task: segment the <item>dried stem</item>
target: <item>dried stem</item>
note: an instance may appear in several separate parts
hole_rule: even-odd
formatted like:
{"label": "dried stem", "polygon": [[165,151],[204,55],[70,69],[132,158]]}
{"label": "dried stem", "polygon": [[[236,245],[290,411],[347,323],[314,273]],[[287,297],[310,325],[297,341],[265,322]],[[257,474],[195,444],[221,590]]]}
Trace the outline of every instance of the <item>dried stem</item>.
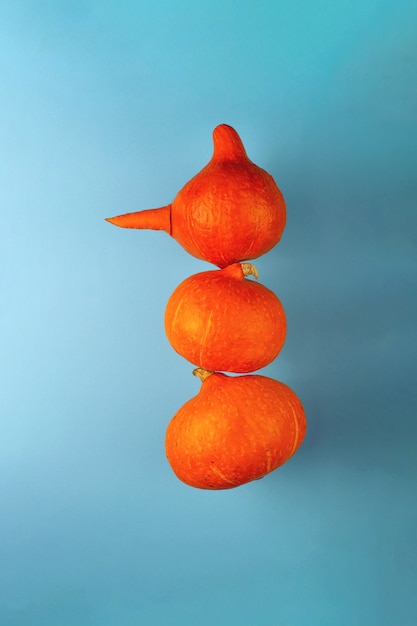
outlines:
{"label": "dried stem", "polygon": [[241,266],[244,276],[247,276],[252,275],[257,280],[259,275],[257,270],[255,266],[251,263],[242,263]]}
{"label": "dried stem", "polygon": [[203,368],[197,368],[193,370],[193,375],[194,375],[199,378],[201,382],[203,382],[213,374],[213,371],[207,370]]}

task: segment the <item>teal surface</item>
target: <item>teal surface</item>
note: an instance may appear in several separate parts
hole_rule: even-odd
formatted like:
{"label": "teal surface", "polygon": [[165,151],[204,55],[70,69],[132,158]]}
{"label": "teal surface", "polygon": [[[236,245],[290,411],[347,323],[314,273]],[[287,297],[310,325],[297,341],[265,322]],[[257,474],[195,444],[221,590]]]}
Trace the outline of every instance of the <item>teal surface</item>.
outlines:
{"label": "teal surface", "polygon": [[[10,626],[416,626],[417,622],[416,569],[417,309],[417,132],[417,4],[407,0],[275,1],[76,1],[0,1],[0,625]],[[273,175],[287,200],[288,222],[281,243],[256,262],[261,281],[282,299],[288,318],[288,341],[276,361],[260,372],[289,384],[304,401],[309,430],[302,448],[286,465],[263,479],[231,491],[207,492],[186,487],[175,478],[164,456],[165,427],[177,409],[200,389],[191,366],[170,348],[163,329],[164,306],[175,287],[187,276],[212,267],[188,255],[165,233],[121,230],[103,221],[106,216],[168,204],[179,190],[212,156],[212,129],[219,123],[230,123],[239,132],[251,159]]]}

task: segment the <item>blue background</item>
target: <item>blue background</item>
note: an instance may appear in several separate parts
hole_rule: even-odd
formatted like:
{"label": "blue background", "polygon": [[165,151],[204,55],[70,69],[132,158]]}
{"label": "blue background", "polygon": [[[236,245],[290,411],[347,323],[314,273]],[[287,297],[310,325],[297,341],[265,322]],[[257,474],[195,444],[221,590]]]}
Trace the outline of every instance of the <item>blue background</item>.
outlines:
{"label": "blue background", "polygon": [[[1,626],[212,626],[413,626],[417,625],[416,576],[417,301],[416,218],[417,5],[411,0],[176,1],[172,2],[18,0],[0,3],[0,617]],[[168,204],[179,190],[212,156],[212,129],[219,123],[229,123],[239,131],[251,159],[273,175],[287,200],[288,222],[281,244],[256,262],[261,282],[275,291],[285,306],[289,327],[286,345],[275,362],[260,372],[290,384],[305,404],[309,428],[303,447],[286,465],[264,479],[231,491],[207,492],[186,487],[175,478],[164,456],[165,427],[177,409],[200,389],[191,367],[170,348],[163,330],[164,305],[176,285],[188,275],[213,267],[188,255],[165,233],[119,230],[104,221],[105,216]]]}

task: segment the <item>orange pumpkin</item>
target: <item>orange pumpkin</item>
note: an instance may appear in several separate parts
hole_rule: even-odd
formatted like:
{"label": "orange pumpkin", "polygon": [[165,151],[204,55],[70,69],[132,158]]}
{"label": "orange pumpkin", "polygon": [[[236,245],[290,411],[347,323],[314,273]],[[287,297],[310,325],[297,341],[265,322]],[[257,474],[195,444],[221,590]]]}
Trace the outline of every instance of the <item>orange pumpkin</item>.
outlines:
{"label": "orange pumpkin", "polygon": [[280,239],[286,223],[285,200],[271,175],[250,161],[239,136],[232,127],[223,124],[216,127],[213,133],[214,153],[209,163],[183,187],[170,205],[157,209],[151,209],[122,215],[106,219],[113,224],[127,228],[164,230],[182,245],[184,249],[192,255],[221,267],[240,261],[256,258],[270,250]]}
{"label": "orange pumpkin", "polygon": [[306,421],[302,404],[294,392],[287,385],[264,376],[250,375],[231,377],[221,373],[213,373],[199,369],[194,372],[202,379],[202,385],[198,394],[183,405],[169,423],[166,434],[166,455],[173,471],[180,480],[193,487],[212,490],[233,488],[262,477],[285,463],[300,447],[306,433]]}
{"label": "orange pumpkin", "polygon": [[284,344],[286,333],[286,318],[282,304],[275,294],[263,285],[244,277],[250,274],[258,275],[253,265],[236,263],[228,266],[224,269],[202,272],[187,278],[175,290],[168,301],[165,313],[165,330],[171,346],[182,356],[195,365],[210,370],[244,373],[254,371],[267,365],[275,359]]}

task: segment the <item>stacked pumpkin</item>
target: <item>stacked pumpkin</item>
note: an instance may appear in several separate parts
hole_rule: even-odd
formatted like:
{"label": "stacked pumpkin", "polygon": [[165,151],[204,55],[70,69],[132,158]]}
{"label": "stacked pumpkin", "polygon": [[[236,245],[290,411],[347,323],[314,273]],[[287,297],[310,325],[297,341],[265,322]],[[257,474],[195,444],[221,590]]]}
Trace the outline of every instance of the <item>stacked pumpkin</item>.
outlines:
{"label": "stacked pumpkin", "polygon": [[223,124],[213,130],[214,152],[210,163],[185,185],[171,205],[110,218],[109,222],[122,227],[164,230],[179,242],[191,255],[209,262],[220,268],[199,273],[184,280],[169,298],[165,313],[165,329],[170,344],[179,354],[197,367],[193,372],[202,382],[199,393],[180,408],[169,424],[166,435],[166,455],[174,472],[185,484],[204,489],[223,489],[235,487],[262,477],[287,461],[301,445],[306,431],[306,421],[302,403],[286,384],[258,374],[248,374],[269,365],[282,349],[286,334],[286,319],[282,303],[272,291],[249,277],[259,278],[256,269],[250,262],[270,250],[280,239],[285,226],[286,212],[283,196],[270,175],[250,161],[238,135],[232,127]]}

